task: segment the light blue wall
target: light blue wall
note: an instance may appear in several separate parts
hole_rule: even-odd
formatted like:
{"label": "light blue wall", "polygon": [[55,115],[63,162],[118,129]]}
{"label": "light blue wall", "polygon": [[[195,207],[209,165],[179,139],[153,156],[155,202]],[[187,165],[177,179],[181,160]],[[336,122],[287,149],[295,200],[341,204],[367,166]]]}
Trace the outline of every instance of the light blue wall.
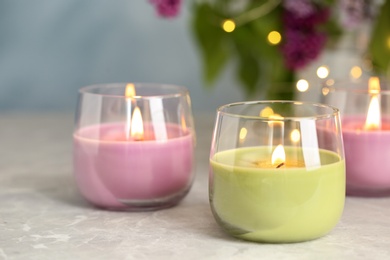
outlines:
{"label": "light blue wall", "polygon": [[229,69],[213,90],[207,90],[202,83],[200,57],[190,30],[191,1],[187,1],[179,17],[172,20],[164,20],[156,16],[154,8],[145,0],[0,0],[0,111],[13,110],[74,110],[77,97],[77,89],[83,86],[98,83],[121,82],[157,82],[184,85],[190,89],[194,111],[212,111],[221,104],[242,100],[242,92],[233,81]]}

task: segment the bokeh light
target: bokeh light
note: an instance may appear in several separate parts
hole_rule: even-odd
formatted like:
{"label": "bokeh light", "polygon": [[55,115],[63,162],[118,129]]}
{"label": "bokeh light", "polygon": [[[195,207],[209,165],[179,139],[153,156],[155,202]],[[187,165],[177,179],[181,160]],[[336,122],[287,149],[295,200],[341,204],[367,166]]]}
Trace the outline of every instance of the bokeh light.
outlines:
{"label": "bokeh light", "polygon": [[245,140],[245,139],[247,135],[247,129],[244,127],[242,127],[239,134],[239,138],[241,141]]}
{"label": "bokeh light", "polygon": [[351,77],[354,79],[359,79],[362,75],[362,71],[361,67],[357,66],[355,66],[351,68],[350,73]]}
{"label": "bokeh light", "polygon": [[222,24],[222,27],[224,31],[229,33],[234,31],[236,27],[236,25],[234,21],[230,19],[226,19],[228,20],[224,20]]}
{"label": "bokeh light", "polygon": [[269,43],[273,44],[271,45],[276,45],[280,43],[282,38],[280,33],[276,31],[272,31],[268,34],[267,38]]}
{"label": "bokeh light", "polygon": [[262,117],[266,118],[269,117],[274,114],[274,112],[272,108],[270,107],[266,107],[260,111],[259,116]]}
{"label": "bokeh light", "polygon": [[291,141],[295,143],[299,142],[301,138],[300,135],[301,137],[300,131],[297,129],[295,129],[291,131],[290,136]]}
{"label": "bokeh light", "polygon": [[296,84],[296,87],[298,91],[302,92],[306,92],[309,88],[309,83],[308,81],[304,79],[300,79]]}
{"label": "bokeh light", "polygon": [[317,76],[322,79],[326,79],[324,78],[328,77],[329,73],[329,70],[327,66],[320,66],[317,70]]}
{"label": "bokeh light", "polygon": [[390,35],[387,39],[387,45],[390,50]]}

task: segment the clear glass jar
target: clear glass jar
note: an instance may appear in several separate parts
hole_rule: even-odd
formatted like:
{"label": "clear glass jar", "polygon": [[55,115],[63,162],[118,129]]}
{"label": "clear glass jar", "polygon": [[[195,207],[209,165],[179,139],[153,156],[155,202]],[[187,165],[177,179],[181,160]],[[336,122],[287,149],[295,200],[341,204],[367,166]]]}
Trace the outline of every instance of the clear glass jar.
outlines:
{"label": "clear glass jar", "polygon": [[324,105],[289,101],[259,101],[228,104],[218,109],[210,155],[209,197],[212,211],[217,222],[227,233],[242,239],[261,242],[282,243],[306,241],[320,237],[329,232],[339,220],[343,210],[345,198],[345,165],[339,115],[338,109]]}

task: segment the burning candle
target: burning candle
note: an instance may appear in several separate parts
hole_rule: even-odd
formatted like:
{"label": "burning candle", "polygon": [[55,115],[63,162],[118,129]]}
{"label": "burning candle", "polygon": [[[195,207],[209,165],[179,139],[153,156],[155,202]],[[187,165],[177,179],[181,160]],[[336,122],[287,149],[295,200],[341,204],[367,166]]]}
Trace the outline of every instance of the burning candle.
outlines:
{"label": "burning candle", "polygon": [[126,117],[127,115],[126,122],[126,129],[125,131],[127,139],[129,139],[129,135],[131,130],[131,113],[132,103],[132,99],[135,95],[135,89],[134,84],[130,83],[128,84],[127,84],[125,89],[126,105]]}
{"label": "burning candle", "polygon": [[344,144],[345,148],[347,183],[347,194],[354,195],[373,196],[390,194],[390,125],[389,118],[382,114],[381,100],[386,100],[385,105],[388,101],[388,92],[384,92],[380,90],[379,78],[374,77],[369,80],[369,88],[367,92],[350,92],[348,99],[355,100],[365,96],[369,101],[366,115],[353,114],[347,112],[342,116]]}
{"label": "burning candle", "polygon": [[[124,94],[118,96],[111,91],[123,90],[123,85],[97,86],[81,89],[80,107],[78,115],[78,125],[74,133],[74,169],[77,183],[81,192],[87,200],[100,207],[112,209],[143,210],[149,210],[163,208],[175,205],[183,198],[190,188],[193,177],[193,163],[194,131],[187,126],[192,124],[191,119],[190,108],[187,104],[188,94],[185,89],[171,86],[149,85],[142,85],[138,86],[137,92],[146,92],[148,96],[135,96],[135,90],[129,90],[133,85],[128,85]],[[105,122],[95,122],[93,117],[97,115],[97,119]],[[117,117],[126,119],[121,121]],[[100,101],[100,105],[95,104]]]}
{"label": "burning candle", "polygon": [[[342,153],[341,131],[332,128],[332,116],[315,119],[317,114],[325,115],[333,110],[319,109],[314,105],[290,102],[275,102],[270,104],[280,110],[278,117],[270,116],[265,117],[253,116],[251,111],[269,103],[265,102],[241,103],[224,106],[218,112],[210,157],[210,202],[213,213],[218,223],[231,235],[248,240],[264,242],[297,242],[317,238],[327,233],[336,225],[343,211],[345,195],[345,164]],[[329,142],[339,148],[332,151],[321,148],[318,139],[326,133],[317,129],[317,125],[328,125],[327,131],[335,134],[331,137],[327,136]],[[247,142],[240,135],[242,127],[236,125],[245,125]],[[290,116],[284,117],[283,114],[292,112]],[[237,141],[233,143],[236,134]]]}

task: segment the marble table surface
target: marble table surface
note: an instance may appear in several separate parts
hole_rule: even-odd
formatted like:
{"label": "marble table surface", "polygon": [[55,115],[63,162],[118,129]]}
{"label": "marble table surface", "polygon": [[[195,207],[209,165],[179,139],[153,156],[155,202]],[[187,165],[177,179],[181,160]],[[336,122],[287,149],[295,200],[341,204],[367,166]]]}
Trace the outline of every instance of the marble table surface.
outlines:
{"label": "marble table surface", "polygon": [[208,156],[213,125],[213,115],[200,115],[196,117],[197,141],[196,155],[197,159],[196,178],[190,192],[180,204],[172,208],[151,212],[114,212],[94,208],[81,197],[74,183],[71,158],[72,142],[73,115],[69,113],[0,113],[0,259],[206,259],[380,259],[390,259],[390,198],[367,198],[347,197],[343,217],[334,230],[322,238],[308,242],[292,244],[263,244],[244,241],[233,238],[222,231],[213,219],[208,202]]}

